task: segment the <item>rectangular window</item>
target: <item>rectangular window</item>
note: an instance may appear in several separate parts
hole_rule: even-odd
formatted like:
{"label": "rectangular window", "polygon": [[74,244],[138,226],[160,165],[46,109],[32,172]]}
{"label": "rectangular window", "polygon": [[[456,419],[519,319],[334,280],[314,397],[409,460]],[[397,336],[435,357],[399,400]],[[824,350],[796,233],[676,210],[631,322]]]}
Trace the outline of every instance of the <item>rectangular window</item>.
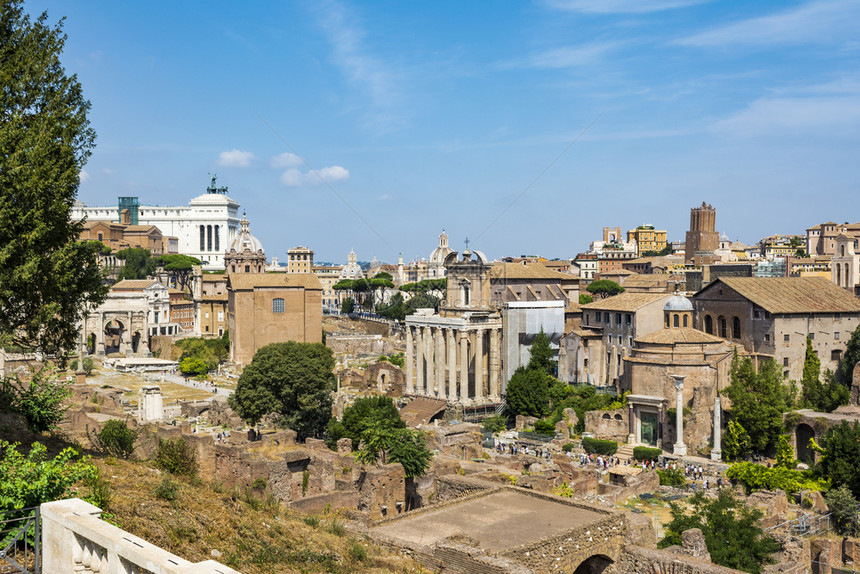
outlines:
{"label": "rectangular window", "polygon": [[841,355],[842,351],[838,349],[835,349],[831,351],[831,361],[837,362],[841,360]]}
{"label": "rectangular window", "polygon": [[789,365],[789,360],[787,357],[783,359],[783,365],[784,367],[788,367]]}
{"label": "rectangular window", "polygon": [[834,331],[834,340],[839,340],[840,338],[840,332],[836,331],[835,333]]}
{"label": "rectangular window", "polygon": [[766,342],[770,342],[770,334],[765,334],[764,337],[764,341]]}
{"label": "rectangular window", "polygon": [[223,311],[218,310],[218,321],[220,322],[224,320],[224,315]]}
{"label": "rectangular window", "polygon": [[811,340],[814,340],[815,338],[815,333],[809,333],[809,335],[808,335]]}
{"label": "rectangular window", "polygon": [[615,319],[616,323],[616,325],[620,326],[622,322],[621,315],[620,313],[616,313]]}
{"label": "rectangular window", "polygon": [[597,312],[596,315],[596,321],[597,323],[601,323],[602,319],[602,314],[599,312]]}
{"label": "rectangular window", "polygon": [[273,313],[284,313],[284,298],[273,298],[272,309]]}
{"label": "rectangular window", "polygon": [[606,312],[604,315],[605,323],[608,325],[612,324],[611,323],[610,317],[610,313]]}
{"label": "rectangular window", "polygon": [[790,342],[790,334],[784,334],[784,342]]}
{"label": "rectangular window", "polygon": [[754,310],[754,311],[753,315],[754,319],[759,319],[759,316],[760,314],[758,310]]}
{"label": "rectangular window", "polygon": [[628,313],[627,315],[626,313],[626,323],[627,325],[631,325],[632,319],[632,315]]}

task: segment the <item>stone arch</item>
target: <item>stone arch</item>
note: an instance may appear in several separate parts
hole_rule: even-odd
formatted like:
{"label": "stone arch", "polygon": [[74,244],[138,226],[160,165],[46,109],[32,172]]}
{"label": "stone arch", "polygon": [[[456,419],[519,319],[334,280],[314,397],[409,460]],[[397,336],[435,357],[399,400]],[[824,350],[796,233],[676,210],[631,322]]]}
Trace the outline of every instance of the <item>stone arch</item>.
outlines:
{"label": "stone arch", "polygon": [[574,574],[600,574],[606,570],[614,561],[606,555],[601,554],[597,554],[591,556],[585,560],[578,566],[574,572]]}
{"label": "stone arch", "polygon": [[710,315],[706,315],[705,318],[705,332],[709,334],[714,334],[713,329],[714,329],[713,324],[713,319]]}
{"label": "stone arch", "polygon": [[803,423],[797,425],[795,431],[797,458],[802,461],[809,462],[814,462],[814,458],[815,454],[813,450],[809,448],[809,441],[811,438],[815,438],[815,431],[810,425]]}
{"label": "stone arch", "polygon": [[603,419],[607,420],[611,419],[611,415],[608,413],[604,413],[602,416]]}
{"label": "stone arch", "polygon": [[94,355],[96,352],[96,347],[98,338],[95,333],[92,332],[87,335],[85,344],[88,355]]}
{"label": "stone arch", "polygon": [[126,328],[124,324],[119,319],[111,319],[105,324],[103,329],[104,335],[105,354],[115,353],[120,352]]}
{"label": "stone arch", "polygon": [[615,414],[614,417],[615,420],[619,420],[619,421],[623,420],[623,418],[621,414]]}
{"label": "stone arch", "polygon": [[688,323],[688,314],[684,314],[683,317],[683,327],[686,328],[689,326]]}

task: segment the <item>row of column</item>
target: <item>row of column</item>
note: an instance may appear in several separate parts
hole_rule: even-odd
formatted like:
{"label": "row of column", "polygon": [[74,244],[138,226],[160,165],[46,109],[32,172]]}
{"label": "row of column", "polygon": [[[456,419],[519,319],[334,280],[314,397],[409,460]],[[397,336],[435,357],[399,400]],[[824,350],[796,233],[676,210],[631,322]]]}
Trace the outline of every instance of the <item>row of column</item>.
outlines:
{"label": "row of column", "polygon": [[[434,326],[407,326],[406,335],[406,393],[443,398],[453,402],[471,398],[478,402],[497,402],[501,400],[500,376],[501,328],[477,329],[462,330],[450,327]],[[475,390],[470,394],[470,378]],[[484,346],[489,331],[489,345]],[[488,355],[487,369],[483,358]]]}

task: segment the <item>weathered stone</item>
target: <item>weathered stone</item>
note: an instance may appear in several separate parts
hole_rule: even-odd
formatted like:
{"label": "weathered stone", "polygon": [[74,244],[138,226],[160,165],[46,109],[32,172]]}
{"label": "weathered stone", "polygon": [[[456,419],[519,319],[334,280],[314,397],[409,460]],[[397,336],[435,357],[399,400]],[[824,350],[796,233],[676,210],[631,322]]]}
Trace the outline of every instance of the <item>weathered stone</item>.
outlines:
{"label": "weathered stone", "polygon": [[700,528],[687,529],[682,534],[682,544],[684,552],[694,557],[700,558],[710,563],[711,559],[703,533]]}
{"label": "weathered stone", "polygon": [[337,452],[341,454],[348,454],[352,452],[352,439],[347,437],[337,440]]}

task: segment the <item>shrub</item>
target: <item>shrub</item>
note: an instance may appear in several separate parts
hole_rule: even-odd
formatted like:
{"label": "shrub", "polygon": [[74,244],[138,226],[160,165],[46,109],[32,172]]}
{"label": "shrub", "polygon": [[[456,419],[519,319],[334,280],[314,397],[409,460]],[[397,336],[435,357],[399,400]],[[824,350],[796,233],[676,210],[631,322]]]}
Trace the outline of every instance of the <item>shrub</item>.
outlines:
{"label": "shrub", "polygon": [[606,455],[614,455],[618,448],[618,445],[616,441],[608,440],[602,440],[589,437],[582,438],[582,447],[589,453],[597,454],[606,456]]}
{"label": "shrub", "polygon": [[638,461],[656,461],[662,453],[662,449],[649,447],[640,446],[634,448],[633,455],[634,459]]}
{"label": "shrub", "polygon": [[139,436],[140,431],[130,429],[125,421],[113,420],[109,420],[97,434],[92,434],[87,430],[90,440],[96,448],[112,456],[125,459],[129,458],[133,453],[135,449],[135,443]]}
{"label": "shrub", "polygon": [[482,428],[486,431],[495,433],[504,431],[507,427],[507,419],[502,416],[492,416],[494,417],[489,417],[482,420]]}
{"label": "shrub", "polygon": [[179,485],[171,479],[166,474],[159,485],[154,488],[154,493],[157,498],[171,502],[177,500],[179,493]]}
{"label": "shrub", "polygon": [[683,486],[685,483],[685,478],[683,472],[677,468],[670,468],[665,470],[659,469],[656,470],[660,481],[660,485],[671,486]]}
{"label": "shrub", "polygon": [[96,470],[84,479],[84,484],[90,491],[90,495],[85,497],[86,501],[98,507],[104,511],[109,507],[112,496],[110,485],[108,481],[102,478],[97,467]]}
{"label": "shrub", "polygon": [[774,490],[779,489],[784,490],[788,495],[804,490],[824,491],[829,487],[829,481],[821,479],[814,479],[810,471],[803,471],[784,468],[768,468],[762,465],[749,462],[741,462],[731,465],[726,472],[726,477],[733,481],[737,481],[744,485],[747,494],[760,490]]}
{"label": "shrub", "polygon": [[363,562],[367,558],[367,554],[366,550],[363,546],[359,544],[354,542],[351,546],[349,550],[349,555],[351,560],[355,562]]}
{"label": "shrub", "polygon": [[835,523],[834,525],[835,529],[839,535],[853,537],[860,533],[860,524],[858,524],[858,502],[853,496],[850,489],[846,485],[842,485],[829,491],[825,496],[828,507],[833,514]]}
{"label": "shrub", "polygon": [[535,422],[534,428],[535,432],[542,434],[553,435],[555,434],[555,426],[549,420],[543,419]]}
{"label": "shrub", "polygon": [[565,443],[562,447],[562,450],[567,453],[572,451],[575,447],[576,445],[571,442],[567,442],[569,443]]}
{"label": "shrub", "polygon": [[179,370],[185,375],[190,375],[199,376],[206,375],[209,371],[209,366],[203,359],[190,357],[186,357],[180,361]]}
{"label": "shrub", "polygon": [[196,453],[185,440],[180,438],[174,439],[163,439],[159,438],[155,461],[157,467],[174,475],[195,476],[198,470],[198,465]]}
{"label": "shrub", "polygon": [[26,421],[28,429],[34,433],[40,433],[54,429],[65,416],[68,405],[64,404],[65,400],[72,395],[70,384],[64,380],[59,380],[53,368],[47,367],[38,370],[33,369],[28,376],[30,380],[21,380],[17,374],[12,377],[0,377],[0,408],[23,415]]}

